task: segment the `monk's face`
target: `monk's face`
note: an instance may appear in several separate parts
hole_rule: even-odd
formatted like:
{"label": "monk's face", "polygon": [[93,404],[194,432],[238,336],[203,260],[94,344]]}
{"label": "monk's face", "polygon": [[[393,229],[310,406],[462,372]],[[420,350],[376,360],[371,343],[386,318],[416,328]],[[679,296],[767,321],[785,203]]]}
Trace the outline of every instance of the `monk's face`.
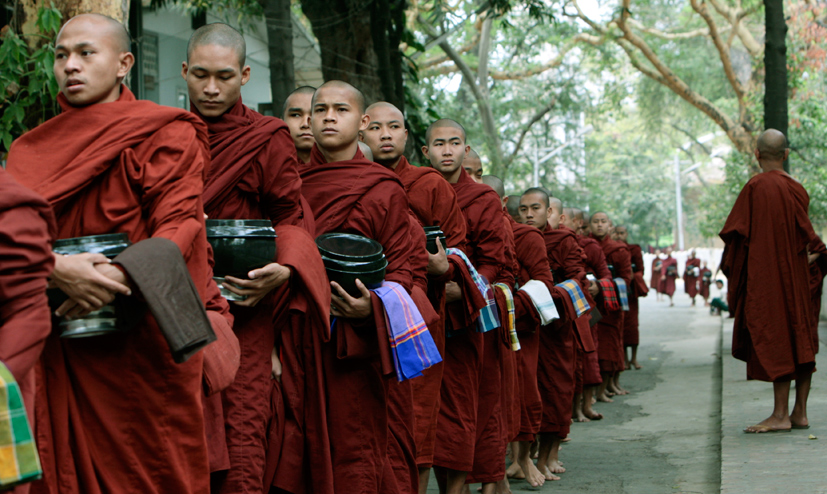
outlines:
{"label": "monk's face", "polygon": [[614,231],[614,234],[615,240],[621,242],[625,243],[627,242],[628,234],[628,230],[624,227],[616,227]]}
{"label": "monk's face", "polygon": [[317,144],[322,148],[333,151],[344,149],[356,142],[360,131],[366,129],[370,121],[368,116],[362,114],[355,94],[346,87],[333,85],[319,88],[315,93],[311,119],[311,128]]}
{"label": "monk's face", "polygon": [[531,193],[522,195],[520,202],[520,216],[523,223],[541,229],[545,228],[549,218],[550,209],[545,201],[545,198],[538,193]]}
{"label": "monk's face", "polygon": [[312,98],[312,93],[297,93],[290,96],[285,105],[287,109],[283,117],[289,129],[297,150],[307,152],[311,150],[315,142],[310,123]]}
{"label": "monk's face", "polygon": [[190,101],[204,117],[219,117],[235,105],[241,96],[241,87],[247,83],[250,77],[250,66],[241,67],[239,61],[239,55],[234,48],[212,44],[207,44],[194,47],[189,58],[189,64],[183,61],[182,70],[182,76],[187,83]]}
{"label": "monk's face", "polygon": [[429,159],[432,167],[447,177],[454,175],[461,166],[470,147],[465,145],[465,139],[461,130],[457,128],[449,126],[432,128],[430,140],[427,146],[423,146],[422,151]]}
{"label": "monk's face", "polygon": [[610,226],[609,220],[606,214],[602,213],[597,213],[592,216],[590,222],[590,229],[592,234],[598,238],[602,238],[609,234]]}
{"label": "monk's face", "polygon": [[474,182],[479,183],[483,183],[482,179],[483,173],[483,169],[481,161],[478,156],[473,156],[467,153],[463,162],[463,167],[468,174]]}
{"label": "monk's face", "polygon": [[133,54],[123,50],[119,37],[110,23],[92,16],[78,16],[68,21],[61,31],[56,42],[53,70],[61,91],[71,105],[82,106],[116,101],[120,95],[120,82],[128,73],[134,62]]}
{"label": "monk's face", "polygon": [[375,106],[368,111],[370,122],[365,131],[361,134],[363,142],[371,148],[375,162],[390,167],[395,167],[404,152],[407,141],[408,132],[404,125],[404,116],[395,108],[388,106]]}

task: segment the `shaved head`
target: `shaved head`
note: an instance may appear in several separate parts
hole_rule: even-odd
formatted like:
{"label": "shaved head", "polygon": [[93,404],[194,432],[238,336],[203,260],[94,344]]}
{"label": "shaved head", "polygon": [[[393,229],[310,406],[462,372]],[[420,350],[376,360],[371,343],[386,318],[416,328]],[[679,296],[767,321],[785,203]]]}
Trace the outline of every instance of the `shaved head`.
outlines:
{"label": "shaved head", "polygon": [[573,218],[574,216],[574,208],[564,207],[562,213],[568,217],[569,218]]}
{"label": "shaved head", "polygon": [[550,195],[548,191],[544,188],[540,187],[533,187],[526,190],[522,195],[525,196],[531,194],[536,194],[540,196],[543,203],[546,208],[550,207]]}
{"label": "shaved head", "polygon": [[469,149],[464,158],[462,165],[468,175],[477,183],[483,183],[483,168],[480,156],[477,152],[469,148]]}
{"label": "shaved head", "polygon": [[760,159],[779,160],[784,160],[786,156],[787,144],[787,140],[783,133],[775,129],[768,129],[759,136],[757,143],[757,149],[760,154]]}
{"label": "shaved head", "polygon": [[241,33],[234,28],[226,24],[220,23],[212,23],[198,28],[192,35],[187,46],[187,63],[189,63],[192,53],[197,47],[209,45],[216,45],[231,49],[237,54],[239,62],[239,69],[244,68],[246,61],[246,43]]}
{"label": "shaved head", "polygon": [[462,137],[463,144],[466,140],[466,132],[463,126],[457,122],[451,119],[440,119],[432,123],[428,128],[426,132],[426,142],[430,145],[432,131],[437,128],[453,128],[459,130]]}
{"label": "shaved head", "polygon": [[[283,120],[292,106],[290,105],[291,101],[291,97],[295,95],[309,95],[312,97],[316,90],[316,88],[309,86],[300,86],[294,90],[289,94],[285,100],[281,114]],[[308,110],[311,108],[300,108],[303,109]]]}
{"label": "shaved head", "polygon": [[558,215],[563,213],[563,204],[561,200],[555,197],[549,197],[549,208],[550,208],[555,211]]}
{"label": "shaved head", "polygon": [[493,175],[483,175],[482,178],[482,183],[487,185],[491,187],[498,195],[502,200],[505,196],[504,182],[498,177]]}
{"label": "shaved head", "polygon": [[522,219],[520,215],[520,196],[513,196],[508,196],[506,204],[506,208],[510,216],[518,223],[522,223]]}
{"label": "shaved head", "polygon": [[379,109],[387,109],[395,113],[398,118],[402,121],[404,121],[404,116],[402,112],[396,106],[391,103],[382,101],[369,105],[365,111],[365,113],[369,113],[374,110]]}
{"label": "shaved head", "polygon": [[131,52],[131,38],[124,24],[113,18],[106,15],[95,13],[87,13],[78,15],[68,20],[61,29],[56,40],[56,44],[59,44],[61,37],[65,28],[72,22],[85,21],[92,22],[112,36],[115,46],[120,53]]}
{"label": "shaved head", "polygon": [[361,141],[357,142],[359,148],[365,157],[368,161],[374,161],[373,153],[372,152],[370,147],[365,143]]}
{"label": "shaved head", "polygon": [[365,114],[366,110],[366,100],[364,94],[358,89],[346,82],[338,80],[332,80],[325,83],[318,88],[313,96],[312,105],[315,106],[316,96],[321,89],[332,88],[345,90],[351,93],[356,110],[361,114]]}

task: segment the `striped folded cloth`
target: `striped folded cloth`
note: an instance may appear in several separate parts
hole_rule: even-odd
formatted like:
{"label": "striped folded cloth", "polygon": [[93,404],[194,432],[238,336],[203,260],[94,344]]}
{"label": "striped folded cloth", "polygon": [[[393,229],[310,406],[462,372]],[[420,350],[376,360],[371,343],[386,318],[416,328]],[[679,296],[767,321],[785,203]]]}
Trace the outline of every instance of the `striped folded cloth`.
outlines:
{"label": "striped folded cloth", "polygon": [[552,321],[560,318],[558,311],[547,286],[543,282],[536,280],[530,280],[518,289],[524,292],[528,295],[539,315],[543,326],[550,324]]}
{"label": "striped folded cloth", "polygon": [[618,299],[619,297],[621,307],[623,311],[629,311],[630,309],[628,299],[628,288],[626,282],[621,278],[615,278],[614,281],[617,287]]}
{"label": "striped folded cloth", "polygon": [[578,317],[590,310],[591,308],[581,288],[579,283],[570,279],[556,285],[565,290],[568,294]]}
{"label": "striped folded cloth", "polygon": [[519,351],[521,347],[516,330],[514,298],[510,288],[505,283],[496,283],[494,286],[502,291],[503,294],[506,301],[507,313],[508,314],[506,324],[506,328],[508,332],[510,344],[512,351]]}
{"label": "striped folded cloth", "polygon": [[37,449],[28,419],[19,386],[6,366],[0,361],[0,490],[39,479],[43,475]]}
{"label": "striped folded cloth", "polygon": [[397,374],[397,379],[401,381],[422,375],[422,371],[442,361],[441,357],[432,337],[418,309],[404,288],[396,282],[384,281],[380,287],[372,290],[381,300],[384,308],[389,335],[390,346],[394,357],[394,364]]}
{"label": "striped folded cloth", "polygon": [[620,302],[619,302],[615,285],[611,279],[599,279],[597,282],[603,297],[605,310],[612,312],[621,310]]}
{"label": "striped folded cloth", "polygon": [[449,255],[455,255],[461,258],[466,265],[476,285],[480,292],[486,300],[486,306],[480,310],[480,314],[476,322],[478,332],[484,333],[496,328],[500,327],[500,321],[497,312],[496,302],[493,295],[493,291],[490,287],[488,281],[476,269],[462,250],[455,248],[450,248],[445,252]]}

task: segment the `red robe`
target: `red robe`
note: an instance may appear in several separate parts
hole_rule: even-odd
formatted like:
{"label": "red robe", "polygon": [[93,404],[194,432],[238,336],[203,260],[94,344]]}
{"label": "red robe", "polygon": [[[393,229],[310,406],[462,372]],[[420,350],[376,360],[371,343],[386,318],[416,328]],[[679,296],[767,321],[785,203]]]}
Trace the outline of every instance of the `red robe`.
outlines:
{"label": "red robe", "polygon": [[[543,402],[543,414],[540,432],[547,434],[553,433],[563,437],[567,436],[571,423],[572,403],[575,387],[576,352],[577,340],[574,332],[582,330],[572,321],[555,321],[551,326],[540,331],[540,353],[537,375],[538,385]],[[570,279],[580,283],[583,294],[588,294],[589,283],[586,274],[583,251],[579,245],[576,234],[568,228],[552,229],[547,225],[543,232],[549,264],[555,280],[562,281]]]}
{"label": "red robe", "polygon": [[[208,125],[212,161],[203,196],[205,211],[211,219],[269,219],[274,226],[299,224],[303,217],[300,196],[301,181],[299,177],[295,150],[286,124],[278,118],[264,116],[244,106],[240,97],[235,105],[218,118],[204,118],[193,105],[190,109]],[[267,448],[280,448],[280,444],[268,444],[268,426],[273,419],[270,392],[281,392],[278,383],[271,383],[270,354],[280,337],[277,333],[284,325],[272,323],[283,315],[289,294],[286,286],[273,291],[252,308],[231,304],[231,310],[235,318],[233,329],[239,340],[242,355],[240,367],[233,384],[222,393],[230,470],[213,481],[213,490],[220,493],[261,492],[265,466]]]}
{"label": "red robe", "polygon": [[699,277],[692,274],[692,268],[696,267],[700,269],[701,264],[701,260],[696,258],[691,259],[687,259],[684,278],[685,291],[693,300],[698,293],[698,285]]}
{"label": "red robe", "polygon": [[[389,388],[394,372],[381,303],[376,295],[372,295],[374,317],[363,321],[336,320],[332,340],[322,348],[327,409],[333,411],[326,419],[331,443],[332,467],[335,492],[394,493],[399,491],[389,457],[389,422],[388,416]],[[326,163],[321,152],[314,146],[310,165],[301,169],[302,191],[315,217],[316,235],[331,232],[355,233],[369,237],[382,244],[388,263],[384,280],[397,282],[409,291],[413,288],[410,260],[409,206],[402,184],[394,173],[377,164],[367,161],[358,149],[352,160]]]}
{"label": "red robe", "polygon": [[735,315],[732,352],[736,358],[747,361],[747,378],[775,382],[803,376],[813,372],[815,364],[815,351],[810,325],[807,247],[816,237],[808,217],[809,196],[800,183],[782,171],[768,171],[755,176],[742,189],[720,235],[726,245],[720,267],[729,280],[728,295],[730,311]]}
{"label": "red robe", "polygon": [[[675,281],[678,277],[677,272],[677,260],[670,256],[662,260],[661,275],[658,287],[658,291],[671,297],[675,291]],[[675,274],[669,275],[667,273],[669,266],[675,266]]]}
{"label": "red robe", "polygon": [[[598,356],[601,372],[606,373],[623,371],[625,367],[625,358],[623,346],[624,317],[625,312],[621,311],[606,311],[598,324],[598,335],[600,343]],[[601,240],[597,239],[606,256],[606,264],[614,266],[615,277],[621,278],[625,281],[627,288],[632,287],[632,280],[631,257],[625,244],[613,240],[607,235]]]}
{"label": "red robe", "polygon": [[818,236],[810,242],[809,249],[809,253],[819,253],[820,255],[816,260],[809,265],[810,283],[810,323],[815,351],[817,353],[819,348],[818,329],[821,312],[822,303],[823,280],[827,272],[827,247]]}
{"label": "red robe", "polygon": [[[0,358],[18,382],[30,423],[34,425],[35,368],[47,337],[52,329],[50,312],[46,295],[47,278],[54,266],[54,259],[50,245],[56,233],[56,226],[51,209],[45,200],[19,184],[0,167]],[[15,494],[28,494],[30,485],[26,484],[11,491]]]}
{"label": "red robe", "polygon": [[[611,279],[611,273],[608,268],[606,261],[606,257],[599,243],[593,238],[587,236],[577,235],[578,242],[585,254],[586,262],[586,270],[598,279]],[[582,357],[583,371],[583,386],[590,386],[602,384],[599,361],[599,337],[597,324],[590,325],[590,332],[594,343],[597,348],[595,352],[583,353]],[[594,310],[599,310],[595,305]]]}
{"label": "red robe", "polygon": [[[521,347],[520,351],[515,353],[517,359],[520,412],[520,423],[519,434],[513,439],[520,441],[533,441],[534,437],[540,430],[543,408],[537,379],[538,361],[539,357],[541,320],[530,298],[523,292],[515,290],[515,313],[517,329]],[[543,281],[552,294],[554,283],[542,233],[537,228],[512,221],[511,225],[515,236],[516,256],[518,264],[517,285],[523,285],[531,280]]]}
{"label": "red robe", "polygon": [[[33,492],[90,494],[152,492],[204,493],[209,491],[209,473],[202,405],[202,354],[195,354],[186,363],[175,364],[153,317],[149,314],[131,331],[96,338],[61,340],[55,332],[48,337],[44,350],[37,389],[36,435],[44,470],[44,480],[33,484]],[[133,243],[152,237],[167,237],[179,246],[203,301],[208,284],[207,244],[201,199],[209,156],[206,126],[189,112],[138,100],[123,85],[118,101],[73,109],[61,94],[58,98],[64,112],[21,137],[12,145],[7,171],[47,199],[55,211],[59,239],[116,232],[126,233]]]}
{"label": "red robe", "polygon": [[624,346],[635,345],[639,344],[639,298],[641,288],[645,289],[645,285],[642,280],[643,272],[644,268],[643,263],[642,251],[639,245],[632,244],[628,244],[627,247],[631,256],[631,262],[634,266],[632,284],[629,285],[628,302],[629,300],[629,311],[624,313],[623,338],[623,342]]}
{"label": "red robe", "polygon": [[659,257],[655,257],[652,261],[651,265],[651,269],[650,288],[659,292],[660,292],[660,284],[662,277],[662,261]]}
{"label": "red robe", "polygon": [[701,268],[700,272],[699,293],[705,301],[709,298],[710,292],[710,286],[713,282],[712,278],[705,278],[703,274],[712,272],[707,268]]}
{"label": "red robe", "polygon": [[[470,472],[474,464],[474,453],[477,436],[477,424],[481,378],[484,369],[486,380],[499,383],[501,379],[499,367],[483,369],[484,335],[477,332],[474,326],[476,312],[468,313],[475,305],[470,301],[479,300],[475,285],[466,283],[463,287],[463,300],[449,304],[447,308],[445,353],[443,382],[440,393],[440,406],[434,455],[434,465],[459,471]],[[466,222],[467,257],[482,276],[490,282],[498,281],[503,265],[507,262],[500,199],[490,187],[474,183],[463,169],[457,183],[452,185],[457,195],[457,200]]]}

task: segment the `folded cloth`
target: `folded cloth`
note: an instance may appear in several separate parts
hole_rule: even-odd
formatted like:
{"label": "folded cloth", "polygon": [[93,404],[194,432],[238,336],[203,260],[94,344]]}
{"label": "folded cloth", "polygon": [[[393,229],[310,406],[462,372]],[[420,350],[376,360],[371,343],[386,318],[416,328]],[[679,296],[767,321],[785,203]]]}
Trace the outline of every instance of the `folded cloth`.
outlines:
{"label": "folded cloth", "polygon": [[518,289],[525,292],[531,299],[535,308],[540,316],[542,326],[549,325],[552,321],[560,318],[558,311],[546,284],[537,280],[530,280]]}
{"label": "folded cloth", "polygon": [[506,330],[507,330],[509,337],[509,341],[512,351],[519,351],[521,348],[516,330],[514,298],[510,288],[505,284],[501,283],[497,283],[493,286],[500,289],[504,296],[506,302],[507,312]]}
{"label": "folded cloth", "polygon": [[26,412],[19,386],[5,364],[0,361],[0,491],[11,487],[41,478],[42,472],[38,453]]}
{"label": "folded cloth", "polygon": [[619,302],[615,285],[611,279],[600,279],[597,281],[604,301],[604,308],[609,312],[622,310]]}
{"label": "folded cloth", "polygon": [[422,375],[422,371],[442,361],[441,357],[433,339],[417,307],[404,288],[396,282],[384,281],[381,287],[371,290],[381,299],[384,309],[389,339],[398,380],[401,381]]}
{"label": "folded cloth", "polygon": [[144,240],[130,246],[115,258],[112,262],[122,266],[140,290],[146,302],[169,346],[173,359],[177,363],[183,363],[208,344],[217,339],[206,313],[204,304],[191,278],[184,259],[177,245],[168,239],[158,237]]}
{"label": "folded cloth", "polygon": [[576,312],[576,316],[579,317],[591,309],[591,308],[578,282],[570,279],[556,285],[566,291],[571,301]]}
{"label": "folded cloth", "polygon": [[621,278],[615,278],[614,281],[617,287],[617,292],[621,307],[623,311],[629,311],[630,309],[628,299],[628,288],[626,282]]}
{"label": "folded cloth", "polygon": [[480,315],[476,322],[478,332],[484,333],[501,326],[497,312],[496,300],[494,299],[493,292],[484,276],[477,271],[463,251],[456,248],[450,248],[445,252],[449,255],[455,255],[462,259],[468,269],[475,284],[486,301],[486,305],[480,311]]}

